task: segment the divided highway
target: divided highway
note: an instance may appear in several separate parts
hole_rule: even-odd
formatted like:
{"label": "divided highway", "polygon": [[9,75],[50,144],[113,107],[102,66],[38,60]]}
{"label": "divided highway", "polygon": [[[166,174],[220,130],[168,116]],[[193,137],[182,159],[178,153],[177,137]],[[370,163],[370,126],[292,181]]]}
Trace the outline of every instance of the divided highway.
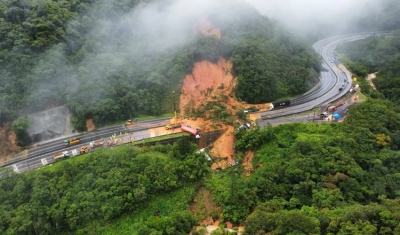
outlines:
{"label": "divided highway", "polygon": [[[373,34],[374,33],[364,33],[364,34],[336,36],[319,41],[313,45],[314,50],[320,55],[323,61],[322,64],[324,71],[321,72],[321,80],[319,84],[311,90],[301,96],[291,100],[291,106],[286,108],[268,111],[261,113],[261,118],[257,121],[260,126],[263,126],[271,119],[298,113],[310,110],[323,104],[331,102],[345,95],[352,87],[352,81],[351,76],[346,74],[338,69],[334,52],[338,45],[345,42],[359,40],[363,39]],[[340,91],[339,88],[343,88]]]}
{"label": "divided highway", "polygon": [[[16,172],[22,172],[42,166],[51,163],[53,155],[58,152],[67,151],[73,156],[79,153],[81,146],[87,145],[92,141],[99,140],[103,138],[108,139],[114,134],[118,135],[122,134],[122,137],[126,136],[125,133],[129,134],[129,138],[134,137],[135,141],[152,137],[148,129],[165,126],[169,122],[170,118],[164,118],[155,120],[139,122],[131,128],[127,128],[121,125],[101,129],[93,132],[74,135],[67,137],[60,138],[35,145],[24,155],[19,156],[22,159],[13,159],[14,161],[7,164]],[[80,138],[81,144],[65,147],[63,143],[65,139],[70,139],[73,138]],[[159,133],[153,133],[156,135]]]}
{"label": "divided highway", "polygon": [[[291,106],[283,109],[274,110],[265,112],[261,112],[261,119],[257,121],[260,126],[263,126],[271,119],[301,112],[309,110],[320,105],[334,100],[346,94],[350,89],[352,85],[352,80],[350,76],[339,71],[335,62],[334,49],[340,44],[349,41],[364,39],[373,33],[364,33],[366,34],[337,36],[319,41],[312,46],[316,52],[321,55],[323,61],[322,65],[325,71],[321,71],[321,80],[319,84],[311,90],[301,96],[291,100]],[[81,146],[86,145],[90,142],[96,140],[103,138],[108,138],[114,134],[124,133],[128,132],[136,140],[150,137],[149,129],[152,128],[165,126],[169,121],[170,117],[169,118],[140,122],[133,128],[127,129],[121,125],[102,129],[94,132],[81,134],[50,141],[34,146],[25,156],[21,155],[20,158],[16,158],[6,164],[16,172],[22,172],[27,170],[36,168],[51,162],[51,158],[56,152],[67,151],[74,153],[79,150]],[[63,140],[68,138],[81,138],[81,144],[65,148],[63,145]],[[341,92],[338,88],[342,88]]]}

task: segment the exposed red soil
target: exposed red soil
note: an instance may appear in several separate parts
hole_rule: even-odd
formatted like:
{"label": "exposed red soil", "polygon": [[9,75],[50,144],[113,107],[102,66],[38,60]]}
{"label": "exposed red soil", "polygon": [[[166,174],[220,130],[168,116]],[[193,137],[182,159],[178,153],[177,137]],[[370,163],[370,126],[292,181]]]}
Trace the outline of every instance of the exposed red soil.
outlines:
{"label": "exposed red soil", "polygon": [[206,225],[204,226],[213,225],[217,225],[218,227],[219,222],[218,220],[214,221],[213,217],[211,215],[213,211],[220,213],[220,208],[216,207],[213,202],[211,195],[211,193],[208,189],[204,188],[201,188],[198,192],[196,197],[195,202],[190,205],[190,209],[192,212],[194,216],[201,216],[199,217],[205,216],[206,218],[199,222],[199,225]]}
{"label": "exposed red soil", "polygon": [[93,120],[91,119],[87,119],[86,122],[87,131],[90,132],[94,130],[95,130],[95,126]]}
{"label": "exposed red soil", "polygon": [[213,27],[212,22],[207,19],[205,19],[200,22],[199,22],[198,26],[194,29],[194,33],[201,33],[207,36],[215,35],[217,38],[221,38],[221,30],[217,28]]}
{"label": "exposed red soil", "polygon": [[0,165],[3,165],[11,156],[20,151],[20,149],[17,145],[17,138],[14,132],[10,130],[10,126],[8,124],[4,124],[6,125],[0,126]]}
{"label": "exposed red soil", "polygon": [[254,156],[254,152],[253,151],[250,151],[246,152],[245,156],[244,156],[242,165],[244,166],[245,170],[245,175],[248,176],[250,175],[253,170],[252,161],[252,160]]}
{"label": "exposed red soil", "polygon": [[[196,101],[195,102],[195,107],[196,107],[203,102],[212,95],[211,92],[207,93],[207,89],[211,89],[215,90],[223,84],[224,88],[223,91],[232,91],[233,85],[233,77],[230,71],[232,67],[231,63],[222,58],[221,57],[216,65],[208,61],[196,62],[192,73],[186,76],[183,82],[182,88],[182,92],[180,98],[180,108],[181,112],[183,111],[185,106],[192,100]],[[232,95],[228,93],[225,93],[225,95]]]}
{"label": "exposed red soil", "polygon": [[235,131],[233,126],[229,126],[227,130],[214,142],[213,147],[210,151],[210,154],[215,157],[219,157],[219,161],[214,162],[211,167],[214,170],[218,168],[224,169],[225,168],[230,166],[230,164],[234,163],[235,152],[233,147],[235,138],[234,134],[231,132]]}

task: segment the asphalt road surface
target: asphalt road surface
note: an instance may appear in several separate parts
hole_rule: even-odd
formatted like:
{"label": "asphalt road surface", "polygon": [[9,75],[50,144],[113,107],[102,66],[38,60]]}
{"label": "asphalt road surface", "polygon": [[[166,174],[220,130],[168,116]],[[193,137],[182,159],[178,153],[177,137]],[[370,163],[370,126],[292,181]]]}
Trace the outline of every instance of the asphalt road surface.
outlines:
{"label": "asphalt road surface", "polygon": [[[336,99],[346,94],[350,89],[352,84],[352,80],[342,72],[338,72],[336,64],[334,60],[334,51],[337,45],[344,42],[363,39],[373,33],[365,33],[367,34],[338,36],[322,40],[314,44],[313,47],[322,57],[324,61],[322,65],[326,71],[321,72],[321,82],[313,89],[301,96],[292,100],[293,106],[283,109],[274,110],[261,113],[261,119],[258,123],[262,126],[271,121],[270,119],[302,112],[309,110],[319,105]],[[52,156],[56,153],[63,151],[68,151],[73,156],[79,155],[79,150],[82,145],[87,145],[92,141],[98,140],[102,138],[108,138],[112,135],[121,133],[123,134],[127,132],[130,138],[141,139],[151,137],[150,129],[164,126],[168,123],[170,118],[166,118],[144,122],[139,122],[136,126],[131,129],[127,129],[121,125],[102,129],[94,132],[80,134],[49,141],[35,145],[26,152],[6,163],[6,165],[12,167],[15,172],[21,172],[39,167],[51,163]],[[62,141],[68,138],[81,138],[81,144],[65,148]],[[339,88],[344,88],[340,93]],[[122,141],[127,141],[127,137]]]}
{"label": "asphalt road surface", "polygon": [[[111,136],[115,134],[118,138],[122,138],[124,143],[130,142],[132,137],[136,141],[159,135],[153,128],[163,127],[169,122],[170,118],[166,118],[149,121],[139,122],[131,128],[127,128],[122,125],[106,128],[93,132],[65,137],[62,139],[58,139],[37,144],[25,153],[20,156],[21,160],[17,159],[13,160],[20,160],[13,164],[8,164],[16,172],[21,172],[52,163],[52,159],[54,154],[65,151],[69,152],[70,156],[75,156],[79,155],[80,148],[85,145],[89,145],[90,142],[102,139],[109,140]],[[81,143],[73,146],[65,147],[63,143],[65,139],[71,139],[73,138],[80,138]],[[109,141],[105,141],[106,146]],[[117,141],[117,146],[121,143]]]}
{"label": "asphalt road surface", "polygon": [[[352,80],[349,74],[346,74],[339,70],[334,53],[335,50],[338,45],[345,42],[364,39],[374,33],[364,33],[366,34],[354,35],[349,35],[337,36],[322,40],[314,44],[313,47],[317,53],[321,55],[323,61],[322,65],[325,71],[321,71],[321,82],[314,88],[300,97],[292,100],[290,107],[268,111],[260,113],[262,117],[257,122],[260,126],[264,126],[268,121],[270,119],[299,113],[310,110],[323,104],[331,102],[345,95],[352,88]],[[339,88],[343,88],[340,92]]]}
{"label": "asphalt road surface", "polygon": [[[295,114],[283,117],[266,120],[262,121],[260,127],[264,127],[265,126],[269,123],[273,126],[275,126],[288,123],[301,122],[319,122],[317,123],[327,122],[327,120],[326,119],[322,119],[317,116],[317,112],[309,112],[311,113],[303,114]],[[349,99],[342,104],[344,105],[339,107],[332,113],[338,113],[342,119],[346,116],[347,112],[349,106],[355,102],[354,100],[350,99]],[[360,100],[356,101],[359,102]]]}

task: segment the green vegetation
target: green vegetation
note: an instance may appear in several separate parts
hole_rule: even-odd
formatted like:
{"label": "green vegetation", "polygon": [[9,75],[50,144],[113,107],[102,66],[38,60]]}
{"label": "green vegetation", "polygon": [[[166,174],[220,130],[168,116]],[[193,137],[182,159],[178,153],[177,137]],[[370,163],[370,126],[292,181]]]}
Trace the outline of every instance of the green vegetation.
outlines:
{"label": "green vegetation", "polygon": [[27,130],[30,125],[30,121],[27,117],[23,116],[21,116],[13,122],[11,128],[17,136],[20,145],[22,145],[26,142],[29,142],[29,137],[27,131]]}
{"label": "green vegetation", "polygon": [[[400,58],[400,31],[395,31],[392,36],[373,36],[366,39],[342,45],[338,50],[343,55],[341,59],[352,72],[358,77],[360,86],[363,93],[374,98],[386,98],[400,105],[400,72],[399,68]],[[377,76],[373,81],[378,91],[375,91],[364,78],[368,74],[378,72]]]}
{"label": "green vegetation", "polygon": [[[245,176],[246,170],[241,164],[210,175],[209,163],[203,155],[192,154],[197,148],[184,137],[172,145],[157,145],[140,149],[129,145],[99,150],[78,158],[72,158],[42,169],[14,175],[0,182],[0,207],[2,211],[0,218],[0,232],[6,234],[106,234],[163,234],[186,234],[206,215],[225,221],[246,225],[244,234],[260,234],[264,233],[285,234],[395,234],[400,232],[398,212],[400,208],[400,150],[400,108],[389,101],[370,98],[365,102],[351,106],[345,122],[324,124],[308,123],[285,124],[275,127],[237,131],[235,148],[238,152],[237,160],[241,161],[248,150],[254,151],[252,175]],[[188,209],[191,202],[195,201],[195,193],[200,187],[210,191],[213,200],[217,207],[207,211],[199,205],[197,216],[193,216]]]}
{"label": "green vegetation", "polygon": [[[12,174],[8,179],[0,181],[0,207],[2,212],[0,218],[0,234],[58,234],[62,233],[83,234],[109,234],[113,227],[109,223],[127,213],[129,218],[119,220],[121,225],[119,234],[143,234],[163,234],[167,231],[176,234],[188,234],[196,222],[188,209],[188,202],[192,199],[195,185],[201,183],[205,176],[209,174],[209,164],[205,157],[194,153],[197,147],[184,138],[173,145],[162,145],[140,149],[127,145],[116,148],[99,150],[85,156],[63,161],[41,169],[20,174]],[[126,220],[135,222],[130,224]]]}
{"label": "green vegetation", "polygon": [[[16,120],[19,116],[61,105],[66,105],[73,115],[72,121],[76,130],[81,131],[86,129],[85,120],[92,117],[97,127],[120,120],[125,120],[143,115],[155,116],[173,111],[174,91],[179,91],[184,76],[191,73],[194,63],[201,60],[217,61],[219,57],[233,59],[233,72],[240,78],[236,93],[240,99],[253,103],[269,101],[279,97],[302,93],[307,89],[306,80],[310,75],[310,67],[316,67],[317,58],[309,45],[284,30],[282,26],[262,16],[243,1],[234,1],[228,5],[220,6],[213,10],[219,14],[209,14],[212,24],[221,29],[222,37],[197,35],[191,33],[197,22],[193,22],[189,30],[182,31],[178,38],[187,39],[178,46],[169,46],[168,42],[176,39],[161,39],[142,27],[140,17],[130,12],[140,4],[145,8],[150,4],[158,3],[158,0],[128,1],[121,2],[84,0],[74,1],[23,1],[4,0],[0,4],[0,77],[0,123]],[[160,11],[164,10],[164,5],[160,4]]]}
{"label": "green vegetation", "polygon": [[233,167],[214,175],[206,184],[211,189],[214,200],[223,208],[221,218],[238,223],[243,222],[249,214],[245,234],[262,234],[266,233],[283,234],[379,234],[394,234],[400,231],[399,223],[400,219],[395,215],[400,208],[399,190],[400,154],[399,150],[400,138],[400,108],[388,101],[369,99],[365,102],[350,107],[348,116],[344,123],[319,124],[311,123],[286,124],[275,127],[268,127],[264,129],[238,132],[235,147],[240,152],[255,150],[253,162],[254,172],[248,177],[242,177],[244,170],[242,166]]}

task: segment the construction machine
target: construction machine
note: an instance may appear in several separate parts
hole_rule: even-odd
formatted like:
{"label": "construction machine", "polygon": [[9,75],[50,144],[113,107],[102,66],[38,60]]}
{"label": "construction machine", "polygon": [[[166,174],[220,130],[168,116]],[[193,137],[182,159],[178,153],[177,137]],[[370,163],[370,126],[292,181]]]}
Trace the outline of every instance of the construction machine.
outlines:
{"label": "construction machine", "polygon": [[175,114],[174,119],[174,121],[171,125],[171,123],[166,125],[166,127],[165,125],[166,130],[170,130],[181,127],[181,124],[177,123],[177,115],[175,110],[174,116]]}
{"label": "construction machine", "polygon": [[170,123],[165,126],[166,130],[173,130],[173,129],[181,127],[181,123],[180,125],[178,122],[177,114],[175,104],[175,99],[174,102],[174,120],[172,124]]}
{"label": "construction machine", "polygon": [[80,150],[80,154],[84,154],[85,153],[91,149],[91,146],[89,145],[84,145],[86,146],[82,146]]}
{"label": "construction machine", "polygon": [[133,124],[131,120],[129,120],[126,122],[127,123],[123,125],[128,128],[129,128],[133,126]]}

